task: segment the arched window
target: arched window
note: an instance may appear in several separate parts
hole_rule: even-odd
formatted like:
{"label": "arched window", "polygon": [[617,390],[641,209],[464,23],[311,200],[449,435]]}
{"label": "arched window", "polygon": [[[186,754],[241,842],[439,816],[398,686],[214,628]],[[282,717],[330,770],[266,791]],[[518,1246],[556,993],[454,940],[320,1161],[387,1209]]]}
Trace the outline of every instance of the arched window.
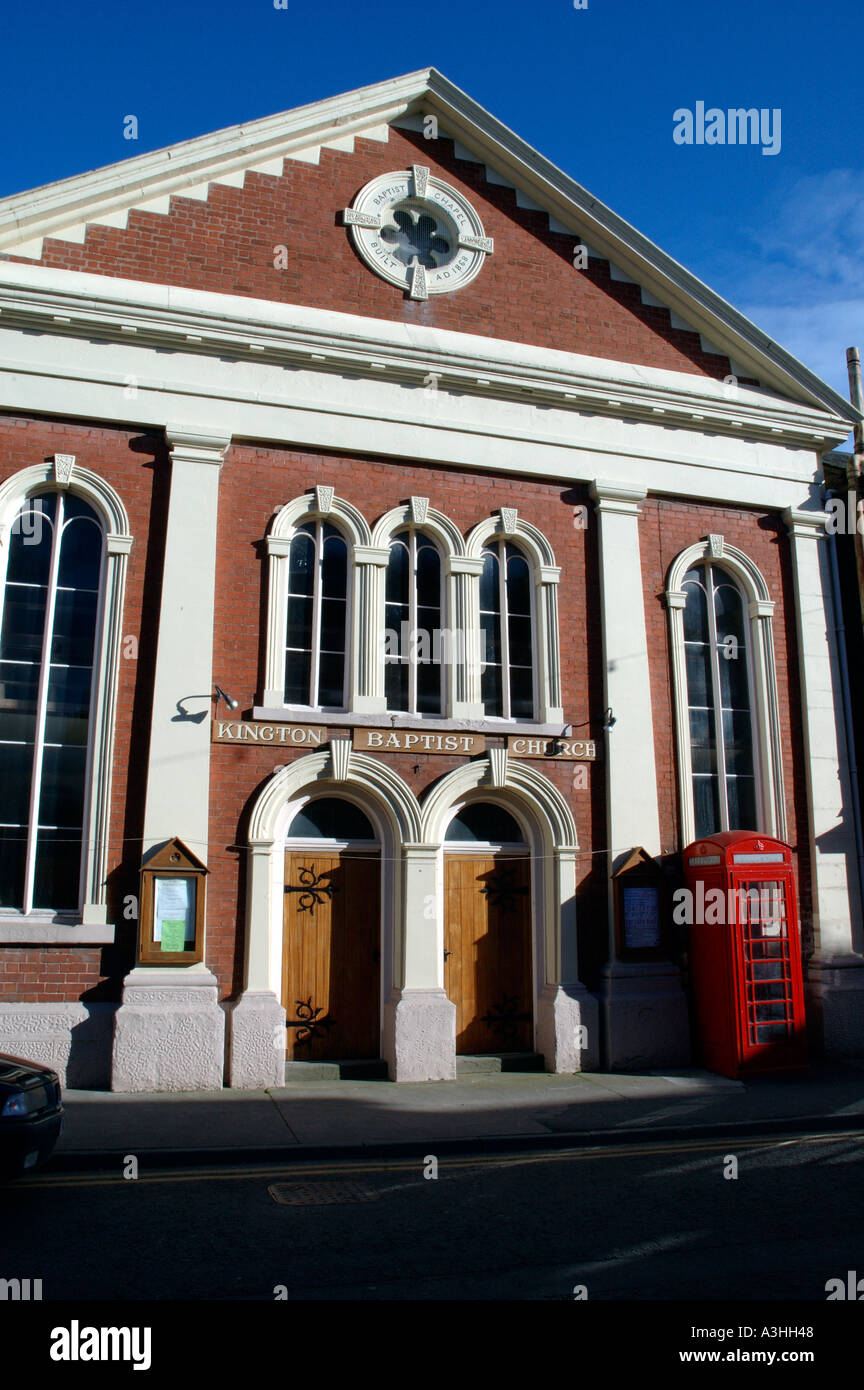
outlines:
{"label": "arched window", "polygon": [[441,714],[443,710],[442,642],[448,642],[451,634],[442,631],[442,572],[441,557],[435,544],[423,534],[411,529],[397,535],[390,546],[385,581],[385,691],[388,710],[417,714]]}
{"label": "arched window", "polygon": [[523,831],[509,811],[495,803],[473,802],[465,806],[448,824],[445,840],[449,844],[468,844],[472,843],[522,845],[525,839]]}
{"label": "arched window", "polygon": [[77,910],[80,900],[91,707],[105,541],[104,530],[94,510],[82,498],[62,490],[32,494],[23,503],[11,527],[0,630],[0,775],[3,787],[3,806],[0,812],[0,906],[28,913],[33,909]]}
{"label": "arched window", "polygon": [[683,613],[686,662],[695,837],[732,829],[757,829],[753,716],[750,687],[749,656],[743,595],[731,575],[713,564],[703,563],[688,570],[682,586],[687,598]]}
{"label": "arched window", "polygon": [[336,797],[322,797],[308,801],[293,818],[287,832],[288,838],[321,839],[340,841],[375,841],[377,837],[374,828],[365,813],[354,803]]}
{"label": "arched window", "polygon": [[669,613],[678,754],[679,795],[682,843],[723,830],[755,830],[785,840],[786,826],[779,717],[772,634],[773,603],[761,573],[745,553],[713,534],[681,553],[671,566],[666,598]]}
{"label": "arched window", "polygon": [[533,719],[535,715],[535,686],[531,567],[520,549],[509,541],[499,540],[487,544],[482,552],[483,568],[480,578],[481,676],[481,696],[485,714],[516,719]]}
{"label": "arched window", "polygon": [[337,709],[345,707],[347,611],[348,603],[348,556],[346,543],[338,528],[319,518],[298,527],[290,543],[288,575],[285,677],[285,703]]}

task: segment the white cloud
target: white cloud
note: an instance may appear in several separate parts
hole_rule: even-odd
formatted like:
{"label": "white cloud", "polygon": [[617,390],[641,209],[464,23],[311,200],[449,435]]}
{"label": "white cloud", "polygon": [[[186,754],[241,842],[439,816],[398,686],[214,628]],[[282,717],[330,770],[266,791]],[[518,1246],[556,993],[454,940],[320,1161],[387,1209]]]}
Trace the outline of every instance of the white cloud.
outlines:
{"label": "white cloud", "polygon": [[864,177],[859,171],[839,169],[799,179],[775,205],[762,208],[752,222],[747,235],[761,252],[738,282],[736,297],[745,315],[841,394],[848,397],[845,349],[864,340]]}

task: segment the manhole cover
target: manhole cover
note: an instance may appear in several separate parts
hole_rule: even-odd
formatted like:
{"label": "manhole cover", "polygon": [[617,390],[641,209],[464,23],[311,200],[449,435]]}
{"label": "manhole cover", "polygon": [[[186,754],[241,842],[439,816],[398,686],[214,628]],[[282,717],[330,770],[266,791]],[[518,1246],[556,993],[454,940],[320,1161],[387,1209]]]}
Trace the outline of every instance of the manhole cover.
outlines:
{"label": "manhole cover", "polygon": [[333,1181],[313,1183],[276,1183],[268,1186],[268,1193],[277,1204],[286,1205],[317,1205],[367,1202],[376,1200],[377,1194],[361,1183],[353,1181]]}

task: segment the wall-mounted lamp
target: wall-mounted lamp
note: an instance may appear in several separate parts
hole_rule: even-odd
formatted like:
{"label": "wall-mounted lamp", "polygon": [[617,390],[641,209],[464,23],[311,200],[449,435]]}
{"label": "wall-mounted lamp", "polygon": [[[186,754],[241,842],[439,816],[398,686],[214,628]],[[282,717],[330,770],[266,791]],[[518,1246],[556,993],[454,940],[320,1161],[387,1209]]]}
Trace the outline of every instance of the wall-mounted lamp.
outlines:
{"label": "wall-mounted lamp", "polygon": [[214,684],[215,696],[215,701],[217,708],[220,699],[224,702],[229,709],[233,710],[237,709],[239,705],[239,701],[229,696],[218,684]]}
{"label": "wall-mounted lamp", "polygon": [[617,721],[610,706],[605,710],[603,726],[603,732],[609,731],[616,723]]}
{"label": "wall-mounted lamp", "polygon": [[573,728],[572,724],[565,724],[562,730],[561,737],[568,738],[572,736]]}

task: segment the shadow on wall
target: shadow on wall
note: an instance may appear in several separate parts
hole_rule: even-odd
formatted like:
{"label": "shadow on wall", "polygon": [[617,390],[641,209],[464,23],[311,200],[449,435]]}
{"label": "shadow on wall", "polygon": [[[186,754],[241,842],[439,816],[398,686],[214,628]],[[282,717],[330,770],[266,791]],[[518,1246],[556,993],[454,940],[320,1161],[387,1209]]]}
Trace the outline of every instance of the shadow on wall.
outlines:
{"label": "shadow on wall", "polygon": [[44,1004],[7,1004],[0,1009],[0,1052],[52,1067],[58,1074],[64,1089],[109,1090],[114,1022],[117,1003],[71,1003],[52,1006]]}

